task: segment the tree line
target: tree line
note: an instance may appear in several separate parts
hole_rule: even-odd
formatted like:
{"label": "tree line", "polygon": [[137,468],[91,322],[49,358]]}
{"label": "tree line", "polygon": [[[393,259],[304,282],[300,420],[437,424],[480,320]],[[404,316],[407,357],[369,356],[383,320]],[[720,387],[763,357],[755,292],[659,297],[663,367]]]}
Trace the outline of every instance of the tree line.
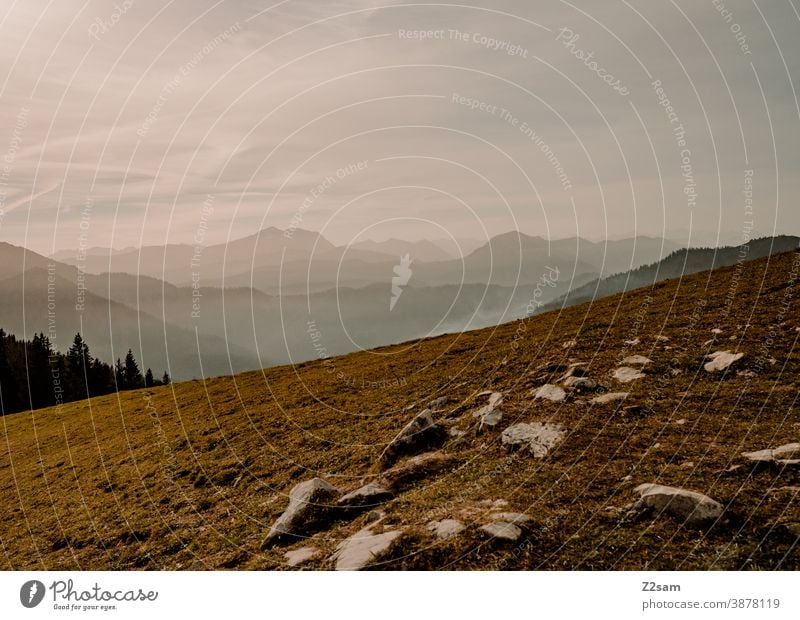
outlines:
{"label": "tree line", "polygon": [[118,391],[169,384],[171,380],[166,371],[160,379],[155,379],[149,367],[143,375],[132,351],[128,350],[124,360],[118,358],[113,366],[91,355],[89,347],[80,333],[76,334],[70,347],[64,354],[57,351],[43,333],[35,334],[32,340],[19,339],[0,328],[0,415],[58,405]]}

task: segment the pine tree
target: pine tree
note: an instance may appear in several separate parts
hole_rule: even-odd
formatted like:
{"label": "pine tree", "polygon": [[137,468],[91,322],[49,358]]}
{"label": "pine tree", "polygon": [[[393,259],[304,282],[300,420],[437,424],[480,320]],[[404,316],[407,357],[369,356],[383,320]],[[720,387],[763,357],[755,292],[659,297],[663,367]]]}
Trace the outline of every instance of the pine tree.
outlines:
{"label": "pine tree", "polygon": [[88,395],[88,383],[89,369],[92,363],[92,358],[90,354],[88,346],[83,339],[80,333],[76,333],[72,344],[66,354],[66,367],[67,375],[65,378],[65,399],[73,400],[86,398]]}
{"label": "pine tree", "polygon": [[165,371],[162,377],[161,381],[163,385],[168,385],[171,383],[171,379],[168,373]]}
{"label": "pine tree", "polygon": [[117,391],[120,391],[126,389],[125,370],[120,359],[121,358],[117,358],[114,369],[114,373]]}
{"label": "pine tree", "polygon": [[154,380],[152,370],[149,368],[147,368],[144,378],[145,387],[153,387],[154,385]]}
{"label": "pine tree", "polygon": [[144,381],[140,369],[131,349],[129,349],[125,357],[124,370],[126,389],[134,389],[144,386]]}

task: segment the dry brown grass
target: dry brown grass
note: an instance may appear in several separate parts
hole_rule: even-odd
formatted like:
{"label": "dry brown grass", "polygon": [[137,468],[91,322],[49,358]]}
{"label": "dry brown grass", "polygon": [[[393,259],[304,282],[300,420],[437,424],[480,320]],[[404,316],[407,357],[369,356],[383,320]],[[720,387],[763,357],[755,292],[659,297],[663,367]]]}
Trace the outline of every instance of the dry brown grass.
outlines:
{"label": "dry brown grass", "polygon": [[[461,466],[410,487],[385,507],[387,521],[407,530],[381,567],[475,569],[800,569],[800,545],[784,525],[800,521],[799,495],[779,487],[800,486],[798,470],[752,469],[739,453],[800,440],[798,398],[800,290],[795,280],[800,254],[791,253],[677,281],[491,329],[429,339],[336,358],[334,370],[320,361],[104,397],[52,409],[3,417],[0,450],[0,569],[270,569],[285,566],[284,548],[258,550],[265,533],[286,504],[290,487],[316,474],[347,491],[379,475],[374,463],[387,441],[428,401],[443,394],[452,399],[442,423],[468,432],[463,439],[449,441],[444,450],[457,455]],[[632,501],[636,484],[653,481],[703,491],[727,506],[732,520],[705,533],[687,529],[666,518],[621,524],[619,509]],[[504,451],[496,433],[474,435],[476,393],[488,389],[505,392],[506,421],[560,421],[570,432],[561,446],[544,461]],[[591,405],[584,396],[559,404],[531,400],[530,390],[541,383],[541,365],[569,360],[586,361],[592,376],[611,389],[633,392],[625,405],[640,404],[650,411],[644,415],[625,415],[614,405]],[[488,543],[476,530],[486,519],[484,500],[507,499],[511,510],[528,512],[535,524],[520,544],[512,547]],[[713,376],[700,370],[704,353],[719,349],[737,349],[747,354],[744,367],[757,371],[756,377]],[[307,566],[322,569],[337,543],[367,523],[364,515],[334,523],[305,542],[322,549]],[[609,375],[623,356],[638,353],[654,359],[646,379],[618,387]],[[425,529],[427,521],[452,517],[462,519],[469,528],[455,539],[437,543]],[[725,331],[713,345],[703,345],[716,327]],[[623,344],[637,336],[643,341],[637,347]],[[566,350],[561,344],[574,338],[578,345]],[[382,385],[361,388],[362,380]]]}

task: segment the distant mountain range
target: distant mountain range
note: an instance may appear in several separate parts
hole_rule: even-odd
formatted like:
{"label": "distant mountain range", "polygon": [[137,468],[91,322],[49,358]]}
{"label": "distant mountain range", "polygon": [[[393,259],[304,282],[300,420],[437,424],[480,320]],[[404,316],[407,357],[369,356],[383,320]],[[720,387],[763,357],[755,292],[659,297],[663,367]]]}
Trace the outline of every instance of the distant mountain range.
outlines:
{"label": "distant mountain range", "polygon": [[[340,248],[315,232],[297,229],[289,235],[277,228],[269,228],[248,237],[206,247],[171,245],[122,250],[92,249],[80,270],[75,255],[61,252],[51,259],[10,244],[0,244],[0,326],[24,338],[47,329],[53,319],[58,333],[57,346],[64,347],[80,329],[99,357],[112,361],[131,348],[144,367],[166,368],[175,379],[215,375],[334,355],[434,335],[494,325],[531,314],[540,309],[618,291],[623,283],[630,288],[680,273],[682,269],[709,269],[709,250],[680,250],[674,243],[646,236],[598,243],[576,238],[551,241],[515,232],[498,235],[466,255],[452,258],[458,247],[440,242],[391,240],[382,242],[366,241]],[[753,257],[762,256],[772,242],[776,249],[789,247],[789,237],[760,241],[751,245]],[[738,249],[717,249],[714,265],[729,264]],[[407,282],[396,280],[401,255],[411,258]],[[48,315],[48,284],[55,295],[55,318]],[[394,306],[389,306],[394,284],[399,292]]]}

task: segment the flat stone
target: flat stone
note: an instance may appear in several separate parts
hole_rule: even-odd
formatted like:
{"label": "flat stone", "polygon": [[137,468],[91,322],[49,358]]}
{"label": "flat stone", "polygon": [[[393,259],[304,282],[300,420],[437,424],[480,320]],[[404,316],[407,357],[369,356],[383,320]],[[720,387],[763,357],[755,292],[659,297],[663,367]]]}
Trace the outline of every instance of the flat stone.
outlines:
{"label": "flat stone", "polygon": [[378,534],[371,531],[378,523],[374,523],[358,532],[338,545],[337,549],[331,559],[336,562],[335,566],[336,570],[361,570],[380,558],[390,547],[393,542],[402,534],[402,530],[391,530]]}
{"label": "flat stone", "polygon": [[535,458],[543,458],[556,446],[562,441],[566,431],[560,425],[536,423],[519,423],[506,428],[501,435],[501,443],[511,449],[529,450]]}
{"label": "flat stone", "polygon": [[532,518],[523,513],[513,512],[498,512],[490,514],[490,518],[496,521],[504,522],[514,524],[518,526],[523,526],[532,522]]}
{"label": "flat stone", "polygon": [[314,547],[302,547],[298,549],[288,551],[283,555],[287,560],[287,566],[294,567],[306,562],[313,558],[317,554],[318,549]]}
{"label": "flat stone", "polygon": [[701,493],[684,489],[656,484],[647,483],[639,485],[634,490],[640,494],[640,499],[634,507],[634,511],[639,510],[644,510],[657,513],[658,515],[665,514],[681,521],[686,525],[692,527],[700,527],[709,525],[721,517],[724,509],[720,503]]}
{"label": "flat stone", "polygon": [[559,383],[563,383],[572,377],[588,377],[588,370],[585,368],[583,363],[574,363],[569,365],[564,373],[558,380]]}
{"label": "flat stone", "polygon": [[606,404],[626,399],[630,394],[629,392],[610,392],[605,394],[600,395],[592,399],[591,402],[595,404]]}
{"label": "flat stone", "polygon": [[392,499],[393,495],[390,491],[374,483],[369,483],[339,498],[337,505],[343,507],[368,509]]}
{"label": "flat stone", "polygon": [[521,529],[517,526],[510,523],[499,521],[498,521],[482,526],[480,529],[494,539],[507,542],[516,542],[521,537],[522,533]]}
{"label": "flat stone", "polygon": [[751,461],[762,463],[772,463],[785,466],[794,466],[800,464],[800,443],[789,443],[773,449],[766,449],[753,452],[748,452],[742,453],[742,456]]}
{"label": "flat stone", "polygon": [[736,362],[742,359],[745,354],[741,352],[739,353],[733,353],[729,351],[717,351],[706,356],[711,360],[704,364],[704,368],[707,372],[724,371]]}
{"label": "flat stone", "polygon": [[432,413],[429,409],[425,409],[414,417],[385,448],[379,459],[382,466],[388,466],[395,462],[402,455],[415,453],[433,447],[437,447],[443,443],[447,434],[445,430],[433,421]]}
{"label": "flat stone", "polygon": [[640,344],[641,342],[639,338],[637,336],[637,338],[630,340],[625,340],[624,343],[625,344],[629,346],[636,346]]}
{"label": "flat stone", "polygon": [[566,392],[561,387],[551,384],[547,384],[540,387],[535,391],[534,396],[535,399],[546,399],[555,402],[561,402],[565,400],[566,396]]}
{"label": "flat stone", "polygon": [[321,478],[314,478],[294,486],[289,494],[289,506],[273,525],[262,544],[262,549],[268,548],[272,544],[304,535],[328,517],[331,507],[340,494],[339,490]]}
{"label": "flat stone", "polygon": [[616,380],[622,383],[628,383],[645,377],[646,375],[639,370],[626,366],[615,369],[613,375]]}
{"label": "flat stone", "polygon": [[445,540],[457,535],[465,529],[464,523],[454,519],[445,519],[440,521],[433,521],[427,524],[427,529],[435,534],[438,539]]}
{"label": "flat stone", "polygon": [[481,432],[487,429],[492,429],[496,428],[503,418],[504,414],[500,409],[494,409],[481,416],[480,423],[478,431]]}
{"label": "flat stone", "polygon": [[622,365],[628,365],[632,366],[639,365],[643,366],[652,363],[652,360],[644,356],[640,355],[633,355],[627,357],[622,360]]}
{"label": "flat stone", "polygon": [[570,376],[563,381],[564,386],[572,389],[581,394],[593,391],[597,389],[598,385],[595,380],[585,377]]}
{"label": "flat stone", "polygon": [[400,490],[417,481],[431,477],[453,467],[458,461],[458,457],[440,452],[433,452],[412,457],[396,465],[383,473],[383,480],[390,490]]}

